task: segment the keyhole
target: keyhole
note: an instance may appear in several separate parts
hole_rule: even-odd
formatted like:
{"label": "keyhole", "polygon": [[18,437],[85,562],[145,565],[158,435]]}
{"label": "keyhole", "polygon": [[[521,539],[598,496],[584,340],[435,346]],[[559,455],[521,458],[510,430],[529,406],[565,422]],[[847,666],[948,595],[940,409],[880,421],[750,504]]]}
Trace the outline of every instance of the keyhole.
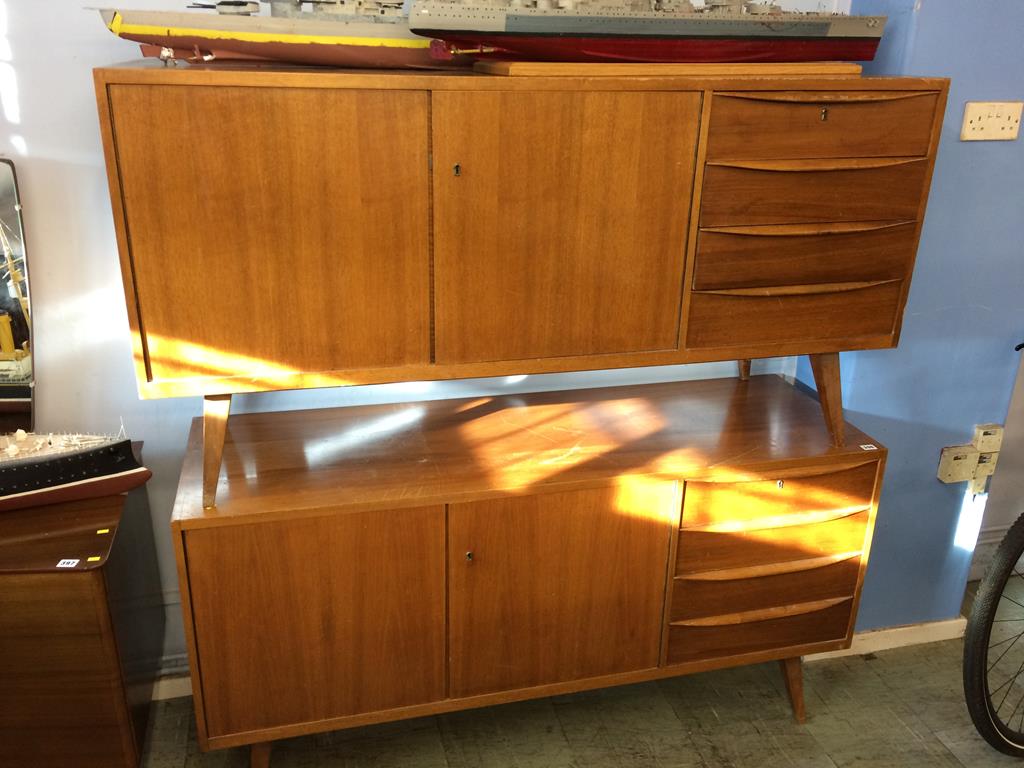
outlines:
{"label": "keyhole", "polygon": [[822,122],[827,121],[828,115],[828,107],[821,107],[820,119]]}
{"label": "keyhole", "polygon": [[777,488],[779,489],[783,489],[785,484],[784,485],[784,481],[780,479],[780,480],[777,481]]}
{"label": "keyhole", "polygon": [[474,553],[471,551],[467,551],[465,555],[466,559],[468,562],[472,562],[474,558]]}
{"label": "keyhole", "polygon": [[461,174],[461,164],[458,163],[454,164],[453,169],[454,176],[459,177]]}

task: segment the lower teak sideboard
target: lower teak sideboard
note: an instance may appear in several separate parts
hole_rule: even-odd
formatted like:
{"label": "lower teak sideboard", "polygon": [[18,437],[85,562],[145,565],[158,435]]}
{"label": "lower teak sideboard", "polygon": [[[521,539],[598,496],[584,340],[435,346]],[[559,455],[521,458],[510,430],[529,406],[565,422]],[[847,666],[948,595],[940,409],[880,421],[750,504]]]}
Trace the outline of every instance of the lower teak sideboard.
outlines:
{"label": "lower teak sideboard", "polygon": [[781,659],[797,716],[804,714],[799,659],[804,654],[847,647],[851,641],[886,454],[871,438],[851,428],[849,447],[834,447],[813,398],[774,375],[734,379],[325,410],[237,415],[229,422],[216,508],[202,505],[202,420],[194,422],[172,517],[200,745],[205,749],[253,744],[253,766],[269,763],[270,742],[278,738],[757,662]]}

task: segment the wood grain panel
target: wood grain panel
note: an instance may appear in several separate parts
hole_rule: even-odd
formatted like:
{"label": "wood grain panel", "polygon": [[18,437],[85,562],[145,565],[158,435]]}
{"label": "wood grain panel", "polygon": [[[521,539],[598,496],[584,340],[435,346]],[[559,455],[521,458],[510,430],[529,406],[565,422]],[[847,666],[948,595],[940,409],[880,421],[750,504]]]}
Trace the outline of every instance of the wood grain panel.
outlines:
{"label": "wood grain panel", "polygon": [[[672,621],[700,618],[718,615],[724,611],[739,612],[854,595],[860,568],[859,552],[848,559],[818,568],[752,578],[719,581],[691,579],[679,576],[674,580],[670,616]],[[680,538],[687,536],[689,532],[683,531]]]}
{"label": "wood grain panel", "polygon": [[808,224],[702,229],[698,236],[693,288],[699,289],[770,286],[898,279],[908,279],[916,245],[916,221],[902,222],[866,222],[831,224]]}
{"label": "wood grain panel", "polygon": [[449,509],[450,552],[449,559],[450,696],[457,697],[655,667],[659,657],[666,561],[672,528],[678,516],[677,483],[628,478],[619,484],[583,491],[541,494],[451,505]]}
{"label": "wood grain panel", "polygon": [[826,522],[731,532],[718,532],[689,529],[679,537],[675,570],[678,575],[749,566],[772,564],[859,550],[863,547],[870,512],[866,511],[835,518]]}
{"label": "wood grain panel", "polygon": [[779,91],[768,93],[754,92],[716,93],[713,97],[708,154],[709,159],[734,158],[799,158],[927,155],[937,94],[929,91],[887,92]]}
{"label": "wood grain panel", "polygon": [[867,461],[863,464],[835,471],[808,471],[806,476],[736,482],[687,482],[682,528],[719,525],[721,531],[741,531],[803,524],[802,515],[822,511],[857,512],[870,507],[877,473],[877,461]]}
{"label": "wood grain panel", "polygon": [[432,102],[436,305],[436,356],[439,363],[508,360],[676,348],[684,255],[700,103],[700,93],[434,93]]}
{"label": "wood grain panel", "polygon": [[109,89],[111,115],[133,276],[149,379],[236,375],[254,377],[364,366],[393,366],[429,362],[429,263],[428,240],[427,97],[426,93],[197,86],[188,88],[117,84]]}
{"label": "wood grain panel", "polygon": [[101,570],[73,573],[0,574],[0,676],[5,704],[0,709],[0,767],[13,768],[33,765],[68,764],[90,768],[137,765],[117,655],[110,629]]}
{"label": "wood grain panel", "polygon": [[293,521],[188,532],[185,546],[208,737],[213,737],[290,723],[312,721],[432,701],[444,698],[444,509],[439,506],[387,512],[336,514]]}
{"label": "wood grain panel", "polygon": [[929,164],[925,158],[903,162],[884,160],[877,166],[843,168],[844,163],[802,161],[799,165],[791,161],[758,164],[747,162],[745,167],[708,163],[704,177],[700,221],[701,227],[849,221],[913,220],[917,218]]}
{"label": "wood grain panel", "polygon": [[784,617],[736,624],[701,626],[671,626],[669,632],[667,663],[672,664],[771,650],[783,655],[787,648],[846,637],[851,611],[852,598],[826,608]]}
{"label": "wood grain panel", "polygon": [[809,286],[822,293],[803,292],[808,286],[796,286],[797,290],[787,293],[785,285],[774,291],[765,291],[760,295],[729,294],[692,292],[688,318],[686,344],[688,348],[759,345],[807,340],[826,340],[893,334],[902,290],[902,281],[861,285],[839,284],[830,290]]}

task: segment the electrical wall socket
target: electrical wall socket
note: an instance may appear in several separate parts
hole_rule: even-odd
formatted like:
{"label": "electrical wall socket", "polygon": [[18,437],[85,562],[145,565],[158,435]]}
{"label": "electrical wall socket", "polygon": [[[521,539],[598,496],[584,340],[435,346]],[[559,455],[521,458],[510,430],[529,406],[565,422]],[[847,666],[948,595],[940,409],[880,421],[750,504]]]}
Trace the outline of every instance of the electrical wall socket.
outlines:
{"label": "electrical wall socket", "polygon": [[966,102],[960,138],[964,141],[1015,140],[1018,136],[1024,102]]}
{"label": "electrical wall socket", "polygon": [[981,453],[986,453],[997,452],[1001,449],[1001,445],[1003,438],[1004,429],[1002,425],[997,423],[978,424],[975,428],[972,443]]}
{"label": "electrical wall socket", "polygon": [[972,445],[960,445],[943,448],[941,453],[937,476],[943,483],[954,483],[973,480],[979,462],[980,452]]}
{"label": "electrical wall socket", "polygon": [[999,454],[998,450],[991,452],[980,452],[978,464],[975,473],[975,478],[986,477],[994,474],[998,462]]}

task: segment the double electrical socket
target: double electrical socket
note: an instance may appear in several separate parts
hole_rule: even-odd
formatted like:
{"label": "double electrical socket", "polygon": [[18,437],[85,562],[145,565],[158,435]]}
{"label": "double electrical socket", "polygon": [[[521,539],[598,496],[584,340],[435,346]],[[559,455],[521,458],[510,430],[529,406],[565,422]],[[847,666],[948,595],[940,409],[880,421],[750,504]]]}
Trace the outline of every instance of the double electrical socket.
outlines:
{"label": "double electrical socket", "polygon": [[967,445],[948,446],[942,449],[937,476],[944,483],[970,482],[972,491],[977,494],[983,492],[988,477],[994,474],[998,461],[1003,435],[1003,425],[991,423],[976,426],[971,444]]}
{"label": "double electrical socket", "polygon": [[966,102],[960,138],[964,141],[1015,140],[1018,136],[1024,102]]}

